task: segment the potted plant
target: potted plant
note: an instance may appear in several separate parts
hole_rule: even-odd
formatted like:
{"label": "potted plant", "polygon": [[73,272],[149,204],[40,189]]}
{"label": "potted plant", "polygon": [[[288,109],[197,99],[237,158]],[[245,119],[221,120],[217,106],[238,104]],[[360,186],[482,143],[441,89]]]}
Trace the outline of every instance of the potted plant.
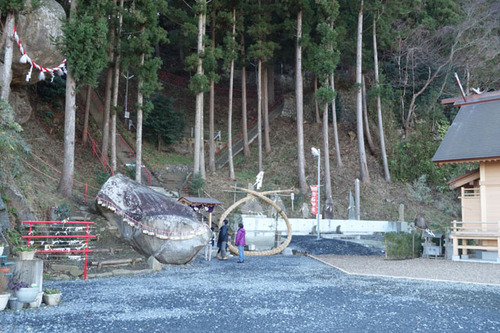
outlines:
{"label": "potted plant", "polygon": [[40,292],[38,292],[36,297],[34,301],[29,303],[29,307],[32,308],[36,308],[40,307],[41,303],[42,303],[43,297],[44,292],[42,291]]}
{"label": "potted plant", "polygon": [[11,279],[9,282],[8,287],[12,292],[9,296],[8,300],[9,308],[16,311],[22,309],[24,305],[24,302],[20,301],[16,296],[17,291],[21,289],[22,288],[26,288],[30,286],[27,283],[23,282],[15,281]]}
{"label": "potted plant", "polygon": [[22,237],[20,232],[14,229],[8,229],[6,232],[9,243],[12,247],[13,251],[17,256],[21,260],[33,260],[35,253],[35,247],[28,247],[28,245],[24,244]]}
{"label": "potted plant", "polygon": [[7,292],[0,292],[0,311],[3,311],[5,308],[7,304],[11,294]]}
{"label": "potted plant", "polygon": [[10,280],[9,285],[8,283],[8,288],[14,292],[18,302],[27,303],[33,302],[36,298],[38,293],[39,287],[35,284],[29,285],[28,283],[21,281]]}
{"label": "potted plant", "polygon": [[44,291],[43,297],[43,301],[46,305],[51,306],[57,305],[60,301],[61,296],[61,292],[59,289],[55,288],[46,288]]}
{"label": "potted plant", "polygon": [[19,260],[34,260],[35,250],[33,247],[29,247],[25,245],[22,245],[15,248],[16,253]]}

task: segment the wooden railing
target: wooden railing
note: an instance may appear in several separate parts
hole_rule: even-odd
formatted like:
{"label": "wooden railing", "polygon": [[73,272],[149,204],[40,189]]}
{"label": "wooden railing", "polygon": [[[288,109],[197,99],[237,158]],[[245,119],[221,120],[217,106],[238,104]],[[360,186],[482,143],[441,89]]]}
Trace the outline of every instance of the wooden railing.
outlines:
{"label": "wooden railing", "polygon": [[462,187],[462,197],[468,197],[466,198],[473,197],[480,197],[480,188],[478,187],[470,188],[466,188]]}
{"label": "wooden railing", "polygon": [[[462,250],[462,255],[467,255],[469,250],[476,250],[493,251],[498,253],[498,260],[500,260],[500,221],[496,222],[490,222],[452,221],[452,228],[451,237],[453,241],[453,259],[457,261],[460,257],[460,250]],[[474,240],[476,242],[470,242],[470,240]]]}

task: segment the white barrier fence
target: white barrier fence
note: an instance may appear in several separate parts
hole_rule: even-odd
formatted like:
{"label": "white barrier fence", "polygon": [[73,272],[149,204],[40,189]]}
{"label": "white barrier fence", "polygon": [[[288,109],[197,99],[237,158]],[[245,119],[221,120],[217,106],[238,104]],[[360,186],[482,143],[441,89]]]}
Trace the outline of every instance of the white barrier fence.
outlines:
{"label": "white barrier fence", "polygon": [[[352,220],[338,220],[320,219],[319,224],[319,228],[320,234],[331,234],[340,232],[344,234],[354,234],[359,235],[366,234],[408,231],[409,224],[406,222],[384,221]],[[283,236],[287,236],[287,229],[285,221],[281,218],[277,219],[256,215],[240,215],[246,231],[246,237],[247,243],[265,243],[274,240],[275,234],[279,233]],[[289,219],[292,229],[292,235],[316,235],[316,231],[317,219]]]}

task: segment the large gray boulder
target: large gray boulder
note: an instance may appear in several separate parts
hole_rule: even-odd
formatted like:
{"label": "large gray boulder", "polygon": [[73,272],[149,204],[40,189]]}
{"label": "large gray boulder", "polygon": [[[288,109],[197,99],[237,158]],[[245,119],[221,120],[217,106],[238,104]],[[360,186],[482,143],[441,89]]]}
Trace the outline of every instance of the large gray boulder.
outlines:
{"label": "large gray boulder", "polygon": [[102,187],[97,196],[97,205],[104,216],[119,228],[122,238],[140,253],[148,257],[152,256],[163,264],[185,264],[191,261],[202,248],[207,245],[211,237],[211,231],[207,225],[200,222],[191,208],[179,203],[175,200],[153,190],[146,186],[136,182],[121,174],[117,174],[109,179]]}
{"label": "large gray boulder", "polygon": [[[27,55],[37,64],[46,68],[54,68],[60,65],[64,59],[64,56],[54,43],[54,39],[63,35],[62,29],[62,21],[65,17],[65,13],[63,8],[56,0],[41,0],[40,5],[36,10],[28,11],[19,15],[16,21],[17,34],[22,45]],[[34,68],[32,74],[30,81],[26,83],[26,76],[31,66],[28,64],[18,62],[22,55],[15,42],[14,49],[14,55],[12,65],[12,86],[20,85],[33,84],[38,83],[38,76],[40,71]],[[45,74],[48,80],[51,74]]]}

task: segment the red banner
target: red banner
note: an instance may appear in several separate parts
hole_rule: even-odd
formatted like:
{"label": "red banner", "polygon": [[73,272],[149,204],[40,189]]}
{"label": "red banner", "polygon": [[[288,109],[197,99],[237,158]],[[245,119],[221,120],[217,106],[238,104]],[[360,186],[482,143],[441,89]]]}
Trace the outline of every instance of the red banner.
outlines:
{"label": "red banner", "polygon": [[317,208],[318,194],[318,190],[316,185],[312,185],[310,186],[312,194],[311,195],[311,213],[314,215],[318,214],[317,213]]}

